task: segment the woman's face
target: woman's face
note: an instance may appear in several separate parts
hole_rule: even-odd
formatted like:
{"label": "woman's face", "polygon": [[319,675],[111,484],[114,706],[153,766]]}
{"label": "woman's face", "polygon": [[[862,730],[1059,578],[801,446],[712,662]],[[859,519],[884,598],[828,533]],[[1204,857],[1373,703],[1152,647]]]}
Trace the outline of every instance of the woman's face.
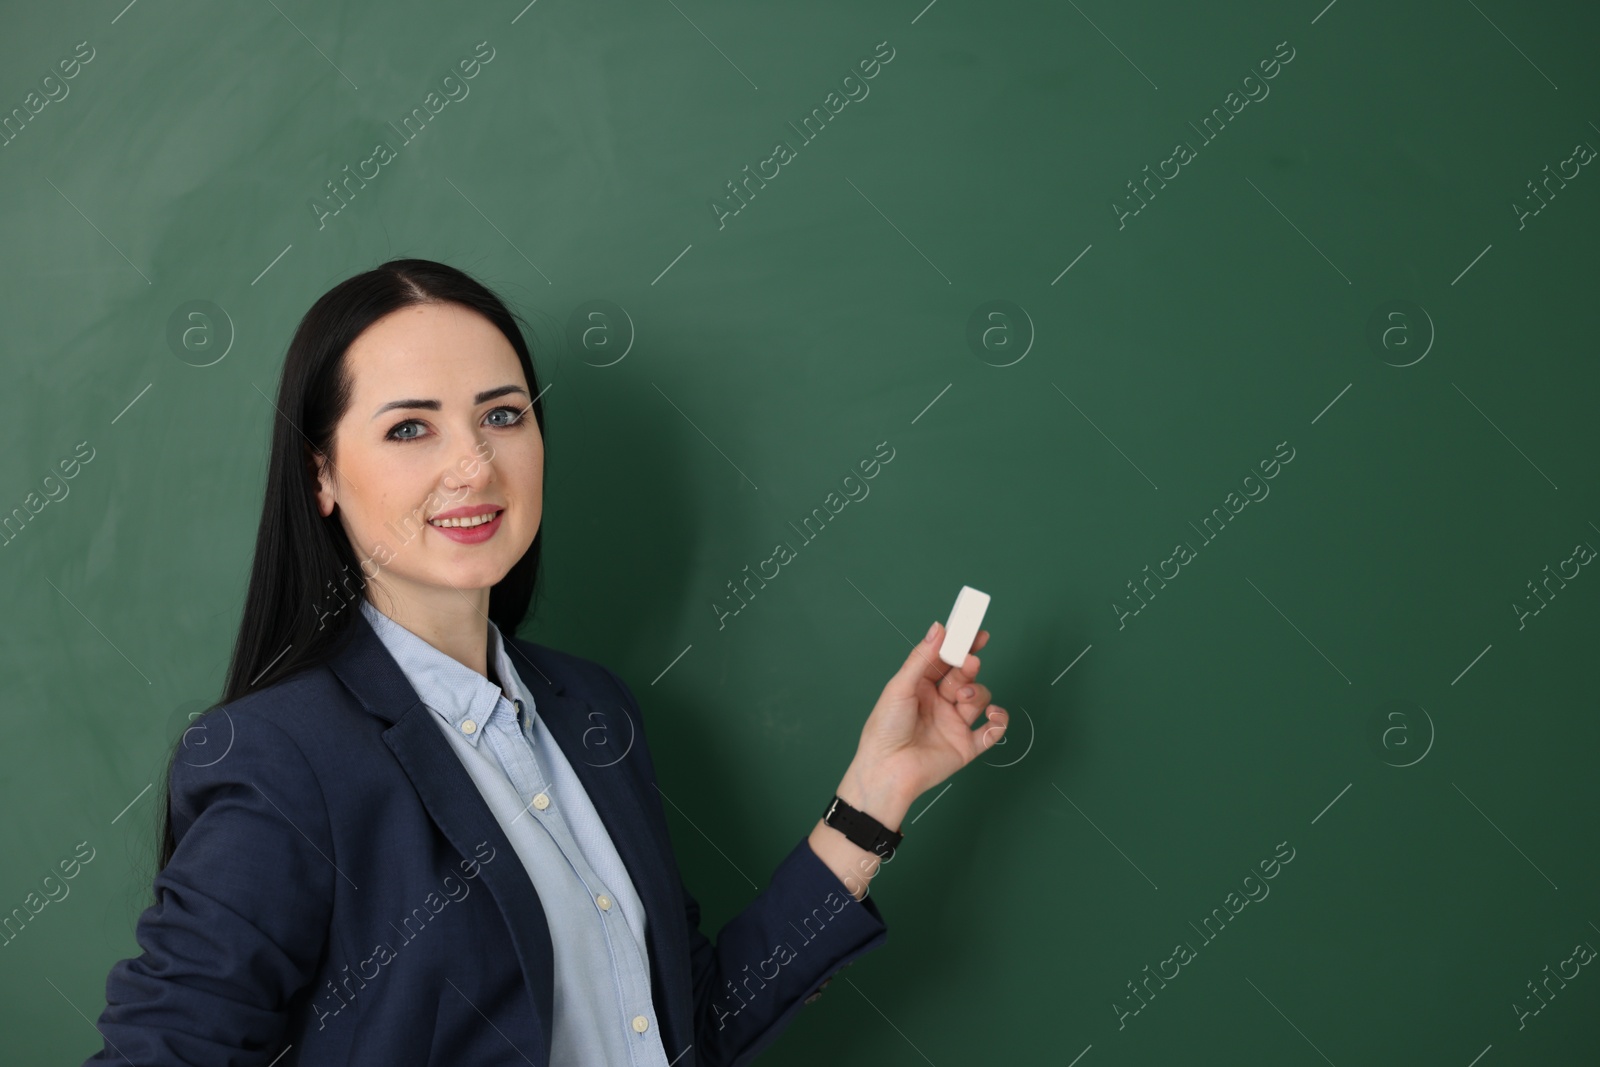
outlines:
{"label": "woman's face", "polygon": [[347,349],[344,369],[351,382],[351,400],[333,435],[332,465],[322,465],[317,496],[324,517],[337,509],[344,529],[369,581],[413,606],[461,604],[458,591],[484,590],[498,582],[531,546],[542,517],[543,444],[520,361],[504,335],[480,314],[452,302],[405,307],[374,322]]}

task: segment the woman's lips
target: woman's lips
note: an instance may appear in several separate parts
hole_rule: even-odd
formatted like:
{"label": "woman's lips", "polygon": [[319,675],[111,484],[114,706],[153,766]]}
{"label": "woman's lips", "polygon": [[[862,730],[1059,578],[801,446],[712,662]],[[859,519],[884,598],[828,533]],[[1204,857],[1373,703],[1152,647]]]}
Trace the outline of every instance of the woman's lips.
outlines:
{"label": "woman's lips", "polygon": [[479,544],[491,538],[500,526],[504,513],[503,509],[490,521],[473,527],[444,527],[428,524],[436,532],[460,544]]}

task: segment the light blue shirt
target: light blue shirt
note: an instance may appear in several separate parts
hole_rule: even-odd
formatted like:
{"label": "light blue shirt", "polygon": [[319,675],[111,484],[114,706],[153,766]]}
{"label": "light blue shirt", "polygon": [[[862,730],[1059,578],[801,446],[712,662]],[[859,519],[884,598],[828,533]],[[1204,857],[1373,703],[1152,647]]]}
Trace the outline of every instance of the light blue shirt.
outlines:
{"label": "light blue shirt", "polygon": [[668,1067],[652,997],[644,912],[633,884],[601,820],[564,755],[538,715],[533,700],[510,662],[497,627],[489,623],[490,660],[508,692],[393,621],[363,598],[359,606],[459,757],[531,878],[546,916],[554,953],[554,1010],[551,1063],[563,1067]]}

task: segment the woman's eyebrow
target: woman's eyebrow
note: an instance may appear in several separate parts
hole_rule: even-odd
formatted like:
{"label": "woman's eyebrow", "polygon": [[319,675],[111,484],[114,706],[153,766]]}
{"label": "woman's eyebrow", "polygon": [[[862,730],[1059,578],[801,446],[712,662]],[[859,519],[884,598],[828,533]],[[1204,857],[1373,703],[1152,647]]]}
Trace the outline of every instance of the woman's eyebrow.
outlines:
{"label": "woman's eyebrow", "polygon": [[[387,411],[398,408],[440,410],[442,406],[438,400],[404,399],[388,402],[374,412],[373,419]],[[474,396],[474,406],[505,395],[519,393],[527,397],[526,390],[517,385],[509,384],[480,392]]]}

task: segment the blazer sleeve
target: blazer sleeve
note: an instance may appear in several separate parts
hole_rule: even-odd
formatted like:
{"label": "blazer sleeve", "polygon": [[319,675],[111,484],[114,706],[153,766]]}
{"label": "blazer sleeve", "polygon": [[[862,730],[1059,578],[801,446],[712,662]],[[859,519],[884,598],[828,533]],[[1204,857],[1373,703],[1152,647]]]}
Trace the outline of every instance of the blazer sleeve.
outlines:
{"label": "blazer sleeve", "polygon": [[[777,1039],[804,1005],[812,1001],[844,966],[887,941],[886,925],[871,894],[859,901],[802,838],[776,868],[767,886],[711,939],[701,929],[701,908],[678,873],[683,892],[690,945],[696,1050],[702,1067],[743,1067]],[[628,685],[606,668],[625,695],[643,734],[642,713]],[[652,787],[656,778],[647,743],[638,746]]]}
{"label": "blazer sleeve", "polygon": [[114,964],[106,983],[106,1006],[97,1023],[105,1045],[85,1063],[134,1063],[144,1067],[267,1065],[278,1055],[291,999],[311,982],[327,937],[337,874],[325,804],[316,775],[293,739],[259,715],[235,713],[225,706],[200,717],[184,738],[204,737],[205,744],[180,747],[168,774],[176,852],[154,879],[155,903],[143,911],[134,931],[142,954]]}

